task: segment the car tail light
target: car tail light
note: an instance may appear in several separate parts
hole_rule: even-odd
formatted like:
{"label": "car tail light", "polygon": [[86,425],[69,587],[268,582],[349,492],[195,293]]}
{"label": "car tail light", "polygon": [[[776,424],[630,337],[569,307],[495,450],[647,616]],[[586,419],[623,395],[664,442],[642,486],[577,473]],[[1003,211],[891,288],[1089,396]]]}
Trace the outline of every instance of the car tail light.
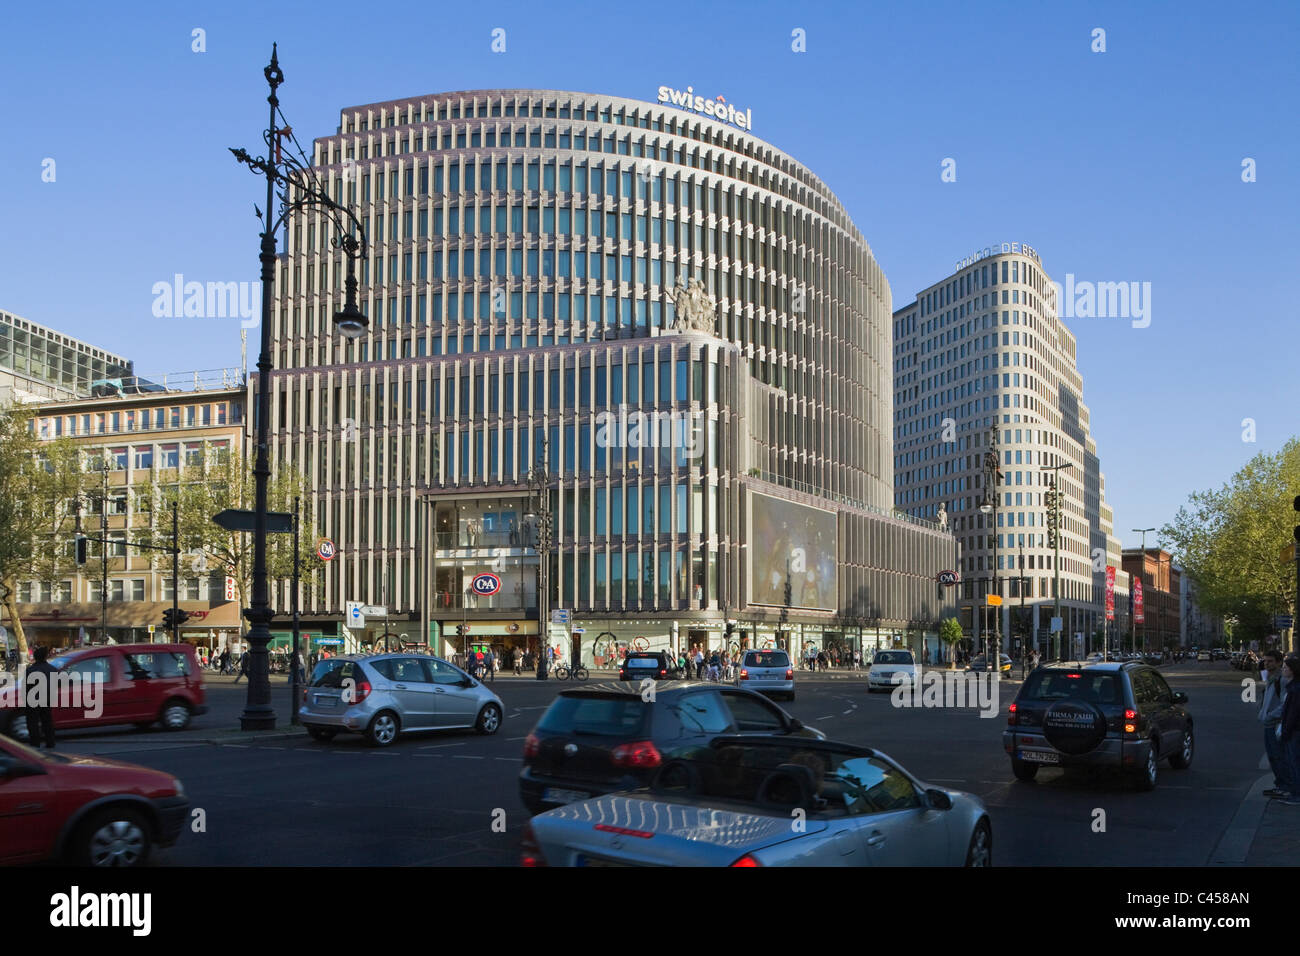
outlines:
{"label": "car tail light", "polygon": [[666,676],[666,669],[661,669],[659,673],[660,673],[660,676]]}
{"label": "car tail light", "polygon": [[758,867],[763,866],[752,855],[746,854],[732,863],[730,867]]}
{"label": "car tail light", "polygon": [[749,680],[749,675],[748,670],[742,668],[740,672],[740,680]]}
{"label": "car tail light", "polygon": [[1066,677],[1069,679],[1075,679],[1073,680],[1081,679],[1082,675],[1079,673],[1067,673]]}
{"label": "car tail light", "polygon": [[308,693],[308,688],[304,687],[301,693],[301,698],[304,705],[307,703]]}
{"label": "car tail light", "polygon": [[1008,726],[1015,726],[1017,722],[1017,703],[1010,703],[1009,709]]}
{"label": "car tail light", "polygon": [[539,751],[540,747],[540,739],[534,734],[530,733],[525,740],[524,754],[523,755],[526,760],[535,757]]}
{"label": "car tail light", "polygon": [[531,827],[531,824],[524,824],[521,840],[521,856],[520,865],[524,867],[543,867],[548,866],[541,852],[540,846]]}
{"label": "car tail light", "polygon": [[1137,724],[1136,722],[1138,715],[1137,711],[1129,709],[1124,710],[1124,732],[1128,734],[1137,734]]}
{"label": "car tail light", "polygon": [[614,748],[611,754],[612,762],[617,766],[628,768],[646,769],[661,766],[662,758],[660,753],[651,741],[638,742],[622,744]]}
{"label": "car tail light", "polygon": [[345,690],[344,695],[344,702],[351,704],[358,704],[365,700],[372,691],[372,685],[367,681],[359,681],[350,691]]}
{"label": "car tail light", "polygon": [[792,680],[794,676],[793,670],[792,668],[788,668],[785,675],[785,679]]}

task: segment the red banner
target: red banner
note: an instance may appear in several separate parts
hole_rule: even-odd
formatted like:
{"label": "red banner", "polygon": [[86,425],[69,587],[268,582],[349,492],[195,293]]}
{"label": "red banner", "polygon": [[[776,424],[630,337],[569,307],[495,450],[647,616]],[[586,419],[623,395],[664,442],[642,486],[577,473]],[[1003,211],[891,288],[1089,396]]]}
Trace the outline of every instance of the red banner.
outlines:
{"label": "red banner", "polygon": [[1106,616],[1106,620],[1110,621],[1115,619],[1114,608],[1114,596],[1115,578],[1116,570],[1114,566],[1106,566],[1106,602],[1105,606]]}
{"label": "red banner", "polygon": [[1144,601],[1142,583],[1141,578],[1135,577],[1133,580],[1133,599],[1134,619],[1136,623],[1144,623]]}

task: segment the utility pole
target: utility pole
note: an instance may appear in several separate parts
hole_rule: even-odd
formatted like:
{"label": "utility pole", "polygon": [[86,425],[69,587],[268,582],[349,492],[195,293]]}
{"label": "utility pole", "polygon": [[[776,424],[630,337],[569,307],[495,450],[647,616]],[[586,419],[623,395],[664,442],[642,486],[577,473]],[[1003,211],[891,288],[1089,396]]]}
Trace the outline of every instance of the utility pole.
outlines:
{"label": "utility pole", "polygon": [[101,514],[101,538],[102,560],[101,591],[101,633],[105,643],[108,643],[107,609],[108,599],[108,571],[109,549],[107,510],[108,502],[108,459],[106,455],[103,460],[103,489],[100,502]]}
{"label": "utility pole", "polygon": [[[1052,471],[1046,496],[1049,545],[1054,548],[1054,619],[1061,621],[1061,631],[1052,633],[1052,649],[1053,657],[1058,660],[1062,659],[1060,652],[1063,648],[1059,642],[1064,638],[1064,624],[1061,613],[1060,578],[1061,505],[1063,493],[1058,486],[1057,477],[1061,470],[1072,467],[1071,463],[1067,462],[1040,467],[1040,472]],[[1061,634],[1061,639],[1056,637],[1057,633]]]}
{"label": "utility pole", "polygon": [[[1145,578],[1146,566],[1146,560],[1147,554],[1145,544],[1145,532],[1157,530],[1153,527],[1152,528],[1136,529],[1131,530],[1142,534],[1142,559],[1140,567],[1140,575]],[[1144,612],[1143,627],[1143,649],[1145,654],[1148,650],[1146,615]],[[1144,592],[1144,601],[1146,596]]]}
{"label": "utility pole", "polygon": [[292,655],[290,661],[290,686],[291,690],[290,713],[290,725],[299,725],[298,701],[299,689],[299,670],[298,666],[300,642],[300,620],[299,607],[300,563],[299,559],[300,551],[299,537],[300,529],[300,496],[295,496],[294,503],[292,546],[293,550],[293,567],[291,601],[292,627]]}

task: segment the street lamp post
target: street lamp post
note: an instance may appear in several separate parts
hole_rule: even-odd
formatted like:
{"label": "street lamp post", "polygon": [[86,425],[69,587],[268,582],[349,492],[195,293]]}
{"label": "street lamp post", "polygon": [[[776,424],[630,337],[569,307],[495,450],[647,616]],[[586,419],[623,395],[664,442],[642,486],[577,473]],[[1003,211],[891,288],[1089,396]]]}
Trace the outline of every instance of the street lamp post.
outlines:
{"label": "street lamp post", "polygon": [[[998,485],[1000,477],[998,447],[998,430],[996,420],[989,430],[988,439],[989,449],[984,456],[985,496],[979,507],[982,514],[989,517],[990,537],[993,543],[990,570],[993,593],[1000,594],[996,572],[998,550],[996,528]],[[993,605],[996,609],[995,623],[991,638],[992,650],[986,654],[986,662],[994,675],[995,682],[1000,679],[1001,627],[1001,610],[999,605]]]}
{"label": "street lamp post", "polygon": [[[1052,471],[1046,496],[1049,544],[1054,550],[1054,619],[1061,620],[1062,631],[1052,633],[1052,652],[1054,659],[1062,660],[1060,640],[1064,637],[1064,624],[1061,614],[1060,583],[1060,560],[1061,508],[1063,493],[1058,486],[1057,477],[1061,470],[1072,467],[1072,463],[1066,462],[1039,468],[1040,472]],[[1060,639],[1055,636],[1058,632],[1062,635]]]}
{"label": "street lamp post", "polygon": [[549,590],[549,560],[553,539],[553,517],[550,510],[549,493],[551,478],[548,468],[548,442],[543,436],[539,457],[526,476],[534,509],[524,517],[534,526],[534,541],[539,563],[538,584],[538,625],[539,637],[536,679],[541,680],[547,679],[546,649],[549,641],[549,610],[548,606]]}
{"label": "street lamp post", "polygon": [[[256,210],[265,230],[261,233],[260,255],[262,291],[256,420],[254,539],[251,603],[244,613],[251,626],[247,636],[250,656],[246,707],[240,718],[242,730],[275,729],[275,713],[271,703],[267,646],[270,640],[271,609],[267,562],[267,519],[270,470],[269,444],[270,414],[271,334],[276,256],[276,234],[294,212],[313,206],[322,210],[340,233],[332,242],[346,257],[345,306],[333,317],[343,337],[356,338],[364,334],[368,320],[356,304],[357,286],[354,261],[366,257],[365,229],[356,215],[334,201],[318,181],[305,156],[300,160],[282,151],[285,138],[292,140],[292,131],[280,113],[277,89],[284,81],[274,44],[271,60],[263,72],[269,87],[269,124],[263,135],[268,157],[254,157],[241,148],[230,149],[235,159],[266,179],[266,211]],[[275,208],[278,199],[280,211],[277,217]]]}

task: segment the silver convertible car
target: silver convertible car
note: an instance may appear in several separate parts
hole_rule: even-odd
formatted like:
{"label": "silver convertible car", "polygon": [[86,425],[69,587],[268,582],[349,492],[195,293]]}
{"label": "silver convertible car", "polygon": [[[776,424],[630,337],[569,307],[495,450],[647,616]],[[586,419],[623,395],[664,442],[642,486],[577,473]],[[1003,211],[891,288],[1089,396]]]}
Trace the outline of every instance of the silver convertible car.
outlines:
{"label": "silver convertible car", "polygon": [[993,832],[983,803],[972,794],[924,785],[883,753],[870,749],[821,740],[726,736],[716,738],[695,758],[665,763],[647,789],[606,795],[554,809],[533,818],[524,830],[521,864],[528,866],[991,866]]}

